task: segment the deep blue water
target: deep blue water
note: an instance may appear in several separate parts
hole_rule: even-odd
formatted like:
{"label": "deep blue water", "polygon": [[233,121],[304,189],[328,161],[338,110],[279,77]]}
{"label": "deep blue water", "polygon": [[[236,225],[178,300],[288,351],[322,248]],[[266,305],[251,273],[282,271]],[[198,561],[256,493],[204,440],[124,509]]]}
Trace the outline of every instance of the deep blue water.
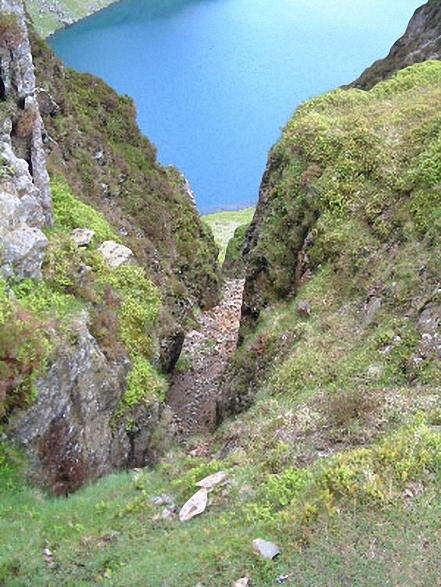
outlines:
{"label": "deep blue water", "polygon": [[199,210],[203,213],[223,208],[241,207],[257,200],[259,183],[263,173],[269,148],[280,137],[280,130],[301,101],[353,80],[377,58],[385,56],[393,42],[403,33],[411,16],[422,0],[124,0],[53,36],[49,42],[60,57],[70,66],[99,76],[121,93],[129,94],[136,100],[139,126],[157,147],[159,160],[164,164],[174,164],[187,176],[195,192]]}

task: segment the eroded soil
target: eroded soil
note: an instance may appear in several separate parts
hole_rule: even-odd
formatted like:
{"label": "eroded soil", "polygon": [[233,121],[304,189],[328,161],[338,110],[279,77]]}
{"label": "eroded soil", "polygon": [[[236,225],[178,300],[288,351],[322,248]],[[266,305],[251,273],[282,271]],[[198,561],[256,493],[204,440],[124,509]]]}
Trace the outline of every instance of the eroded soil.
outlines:
{"label": "eroded soil", "polygon": [[225,282],[222,300],[215,308],[200,315],[198,328],[187,333],[179,362],[174,374],[166,402],[171,408],[175,415],[174,419],[182,442],[194,435],[205,434],[213,432],[218,422],[217,407],[220,386],[226,365],[236,347],[240,318],[244,280],[235,279]]}

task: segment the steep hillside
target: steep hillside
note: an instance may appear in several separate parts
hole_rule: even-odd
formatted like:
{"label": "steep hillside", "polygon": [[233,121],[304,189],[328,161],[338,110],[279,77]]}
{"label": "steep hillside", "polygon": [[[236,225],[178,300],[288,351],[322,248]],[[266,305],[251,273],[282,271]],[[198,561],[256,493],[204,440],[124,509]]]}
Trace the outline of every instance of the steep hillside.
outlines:
{"label": "steep hillside", "polygon": [[[294,313],[292,331],[287,340],[287,350],[293,356],[285,366],[288,385],[292,375],[297,385],[339,382],[342,375],[337,364],[341,359],[344,377],[369,377],[365,371],[372,363],[378,367],[380,380],[393,382],[437,381],[438,367],[437,332],[439,315],[438,294],[440,261],[439,238],[441,211],[439,200],[440,171],[438,150],[439,144],[440,64],[435,61],[401,71],[388,82],[379,84],[369,92],[339,90],[304,103],[284,129],[282,139],[271,151],[255,217],[247,234],[248,269],[242,314],[242,336],[265,320],[274,304],[289,302]],[[396,349],[398,362],[391,371],[389,351],[384,351],[396,339],[400,343]],[[433,332],[428,333],[425,320],[430,316]],[[323,332],[311,328],[324,320]],[[264,342],[258,352],[268,359]],[[430,338],[432,349],[421,350]],[[315,344],[327,340],[325,350]],[[334,331],[336,319],[342,331]],[[284,350],[276,344],[272,353]],[[344,344],[346,327],[349,347]],[[268,322],[274,328],[276,322],[269,317]],[[350,360],[349,346],[355,355]],[[282,334],[276,329],[274,336]]]}
{"label": "steep hillside", "polygon": [[[32,137],[42,131],[37,116],[28,116],[7,72],[28,70],[13,66],[24,53],[22,29],[8,28],[8,51],[2,55],[3,106],[2,171],[0,175],[1,235],[6,244],[17,229],[36,235],[36,251],[24,268],[14,246],[2,249],[0,292],[1,407],[6,433],[27,448],[27,457],[9,442],[0,443],[0,583],[7,585],[89,585],[171,587],[372,586],[425,587],[439,585],[441,448],[441,198],[441,62],[430,61],[404,69],[368,91],[340,89],[302,104],[284,129],[281,140],[271,149],[255,215],[244,237],[246,277],[239,346],[222,381],[217,370],[207,372],[223,390],[213,414],[225,420],[213,434],[185,439],[182,445],[165,441],[174,428],[163,400],[167,384],[158,371],[160,344],[173,308],[172,324],[178,325],[193,303],[207,304],[199,283],[216,284],[215,270],[203,281],[214,250],[208,236],[198,255],[198,219],[184,224],[190,250],[180,249],[165,225],[156,241],[140,192],[128,190],[131,172],[147,193],[149,209],[154,208],[156,191],[169,205],[189,203],[180,180],[167,187],[168,172],[158,167],[148,144],[138,136],[129,116],[131,102],[112,93],[96,79],[65,71],[42,44],[35,45],[41,79],[40,104],[47,126],[53,202],[38,189],[32,162]],[[194,329],[179,369],[193,377],[188,420],[207,409],[203,388],[208,385],[205,359],[214,360],[220,342]],[[88,478],[103,474],[123,464],[134,471],[108,477],[58,500],[27,484],[29,465],[55,493],[70,493]],[[110,268],[99,248],[105,240],[120,241],[136,250],[135,261]],[[225,321],[206,314],[204,330],[225,329],[232,309],[224,299]],[[90,228],[96,233],[88,245],[76,246],[71,229]],[[229,252],[235,261],[243,239],[241,228]],[[170,449],[153,468],[137,468],[151,464],[166,444]],[[185,521],[181,508],[198,516]],[[189,269],[195,283],[185,281]],[[134,149],[125,139],[134,135]],[[204,263],[195,263],[205,251]]]}
{"label": "steep hillside", "polygon": [[185,178],[173,167],[164,168],[157,163],[155,147],[141,133],[136,123],[136,111],[132,100],[127,96],[120,96],[102,81],[87,74],[80,74],[63,66],[45,42],[32,35],[33,56],[39,88],[38,98],[47,134],[48,169],[52,177],[65,176],[78,198],[98,209],[117,229],[156,283],[163,288],[171,316],[176,315],[180,323],[185,322],[191,300],[204,307],[210,307],[216,302],[219,288],[216,260],[217,250],[210,232],[201,221],[195,207],[193,198]]}
{"label": "steep hillside", "polygon": [[172,371],[179,356],[185,332],[199,308],[212,306],[219,297],[218,251],[209,229],[200,221],[188,184],[175,168],[164,169],[156,161],[154,148],[136,127],[134,103],[127,97],[119,96],[98,79],[66,71],[46,45],[31,32],[31,45],[21,0],[1,0],[0,111],[1,125],[0,224],[0,418],[9,438],[27,448],[34,480],[58,493],[69,491],[116,468],[152,463],[165,444],[162,440],[172,434],[171,415],[164,405],[167,382],[161,373]]}
{"label": "steep hillside", "polygon": [[378,82],[388,78],[396,71],[410,65],[428,60],[441,58],[441,3],[437,0],[429,0],[426,4],[417,9],[407,28],[405,34],[394,44],[386,58],[378,60],[361,75],[351,86],[366,90],[371,88]]}
{"label": "steep hillside", "polygon": [[[243,341],[229,372],[222,406],[224,415],[241,412],[208,437],[190,439],[184,447],[174,447],[156,468],[108,478],[66,499],[54,501],[22,485],[20,455],[5,445],[0,454],[1,490],[4,516],[0,518],[0,536],[8,546],[0,556],[0,576],[12,585],[30,581],[37,585],[123,585],[235,587],[282,584],[310,587],[328,585],[425,587],[439,583],[441,439],[440,430],[440,262],[439,147],[440,141],[441,63],[430,62],[408,68],[369,92],[338,90],[302,105],[283,131],[282,139],[271,151],[256,215],[247,235],[248,267],[242,331]],[[207,495],[202,478],[225,470],[211,493],[204,513],[188,521],[179,521],[178,510],[196,493],[202,502]],[[274,560],[256,554],[256,539],[269,540]]]}

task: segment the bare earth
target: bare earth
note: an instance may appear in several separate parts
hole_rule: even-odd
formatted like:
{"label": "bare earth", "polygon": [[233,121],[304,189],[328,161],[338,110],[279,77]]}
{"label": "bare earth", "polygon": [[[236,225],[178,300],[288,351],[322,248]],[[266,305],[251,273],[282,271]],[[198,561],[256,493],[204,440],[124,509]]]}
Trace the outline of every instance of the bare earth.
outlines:
{"label": "bare earth", "polygon": [[237,341],[244,280],[230,280],[225,283],[222,301],[213,310],[201,313],[198,328],[189,332],[185,339],[180,361],[182,367],[176,370],[166,402],[175,414],[175,421],[181,440],[184,441],[191,436],[213,432],[217,423],[217,400],[221,381],[228,360],[234,351]]}

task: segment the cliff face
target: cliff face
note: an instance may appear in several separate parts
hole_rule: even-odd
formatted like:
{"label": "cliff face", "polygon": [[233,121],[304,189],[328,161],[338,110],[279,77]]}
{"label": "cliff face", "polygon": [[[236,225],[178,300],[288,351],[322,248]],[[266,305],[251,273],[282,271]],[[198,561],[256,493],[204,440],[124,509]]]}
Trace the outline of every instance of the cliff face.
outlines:
{"label": "cliff face", "polygon": [[8,277],[15,275],[19,278],[40,276],[44,248],[48,240],[40,230],[52,222],[51,196],[42,140],[43,125],[36,98],[36,85],[30,47],[21,3],[11,0],[2,0],[0,7],[1,44],[0,49],[0,147],[1,151],[0,196],[0,205],[2,209],[0,229],[0,237],[3,244],[0,263],[2,275]]}
{"label": "cliff face", "polygon": [[128,97],[120,97],[100,80],[65,70],[45,44],[31,31],[32,41],[30,45],[25,13],[20,0],[1,0],[0,109],[1,118],[0,220],[0,417],[9,438],[25,447],[33,463],[33,478],[56,493],[68,492],[119,467],[143,466],[154,461],[173,431],[170,415],[163,403],[167,383],[159,371],[171,371],[179,355],[186,321],[195,305],[212,305],[218,297],[217,250],[212,237],[201,222],[185,180],[176,169],[164,169],[156,162],[154,149],[136,126],[134,105]]}
{"label": "cliff face", "polygon": [[407,28],[405,34],[394,44],[386,58],[378,60],[361,75],[350,87],[368,90],[380,81],[387,79],[396,71],[410,65],[432,59],[441,59],[441,3],[436,0],[431,0],[426,4],[417,9]]}

